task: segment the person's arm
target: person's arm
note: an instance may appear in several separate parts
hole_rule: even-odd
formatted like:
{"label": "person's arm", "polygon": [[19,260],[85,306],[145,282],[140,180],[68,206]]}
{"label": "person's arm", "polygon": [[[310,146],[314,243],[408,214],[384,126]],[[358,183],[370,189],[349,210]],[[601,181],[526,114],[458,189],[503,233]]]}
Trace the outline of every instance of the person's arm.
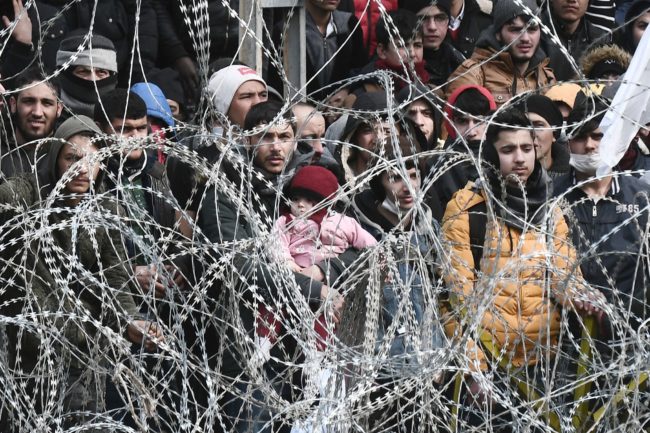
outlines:
{"label": "person's arm", "polygon": [[602,319],[602,308],[606,302],[604,294],[588,285],[581,273],[575,249],[570,240],[569,230],[563,215],[560,210],[556,208],[554,217],[556,222],[553,237],[554,250],[552,251],[553,263],[551,288],[553,297],[557,303],[566,308],[571,308],[581,315],[594,315]]}
{"label": "person's arm", "polygon": [[[221,248],[221,244],[237,242],[252,241],[253,232],[246,225],[246,217],[239,212],[234,204],[216,191],[215,187],[210,187],[206,193],[200,213],[200,221],[202,232],[210,242],[214,244],[216,248]],[[266,290],[271,298],[278,292],[283,281],[279,272],[273,272],[272,265],[263,261],[251,249],[243,250],[240,246],[226,246],[223,252],[214,253],[216,259],[223,255],[232,253],[232,267],[237,270],[240,278],[255,278],[255,283]],[[305,298],[311,305],[320,305],[323,283],[299,273],[293,273],[295,281],[300,287]]]}
{"label": "person's arm", "polygon": [[19,74],[27,68],[34,59],[35,54],[33,42],[33,26],[28,12],[24,7],[23,0],[12,0],[14,15],[14,21],[12,21],[6,16],[2,16],[3,26],[7,29],[13,28],[11,32],[11,39],[8,44],[2,55],[1,71],[3,76],[7,78],[11,78]]}

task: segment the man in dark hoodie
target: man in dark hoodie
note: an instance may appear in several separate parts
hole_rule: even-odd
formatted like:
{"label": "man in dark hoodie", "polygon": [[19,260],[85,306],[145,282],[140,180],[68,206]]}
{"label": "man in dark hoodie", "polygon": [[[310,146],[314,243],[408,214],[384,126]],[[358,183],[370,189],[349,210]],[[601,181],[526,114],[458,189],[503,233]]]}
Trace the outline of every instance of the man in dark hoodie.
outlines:
{"label": "man in dark hoodie", "polygon": [[487,88],[492,94],[499,107],[515,96],[521,93],[543,89],[555,82],[553,72],[548,67],[549,60],[540,46],[540,28],[533,16],[537,11],[537,6],[534,0],[523,0],[522,2],[526,9],[512,1],[499,1],[494,5],[493,16],[493,24],[482,33],[472,57],[463,62],[450,77],[446,92],[449,96],[459,87],[470,84],[478,85]]}
{"label": "man in dark hoodie", "polygon": [[[31,408],[45,419],[62,419],[64,428],[80,427],[103,415],[105,367],[113,351],[107,348],[104,326],[149,349],[155,348],[155,338],[162,338],[158,328],[141,320],[131,294],[130,272],[127,268],[117,220],[117,206],[114,201],[94,194],[100,183],[98,152],[101,142],[96,139],[101,133],[91,119],[80,116],[67,120],[57,129],[46,156],[39,162],[38,173],[14,178],[0,186],[0,202],[3,206],[0,215],[5,241],[20,241],[2,250],[3,263],[13,284],[6,285],[1,301],[3,315],[12,316],[23,315],[22,324],[15,323],[7,327],[10,376],[17,394],[7,398],[15,403],[6,431],[27,431],[33,413],[21,413],[21,408]],[[55,366],[65,380],[61,380],[46,366]],[[37,235],[29,235],[27,230],[36,230]],[[63,395],[63,406],[57,405]]]}
{"label": "man in dark hoodie", "polygon": [[[579,93],[574,107],[568,119],[568,125],[572,129],[569,140],[571,171],[557,180],[554,190],[556,195],[564,195],[569,205],[565,212],[573,217],[568,218],[577,250],[590,254],[581,266],[586,279],[605,294],[610,300],[618,299],[627,311],[629,305],[638,318],[644,318],[649,305],[644,305],[650,298],[650,293],[646,293],[650,274],[644,261],[639,261],[637,255],[646,249],[645,229],[648,219],[648,185],[633,176],[614,171],[611,175],[596,177],[596,171],[601,163],[599,148],[603,135],[599,125],[607,110],[604,100],[591,98]],[[598,243],[597,249],[593,251],[591,245]],[[616,305],[621,305],[617,300]]]}
{"label": "man in dark hoodie", "polygon": [[388,118],[387,103],[388,95],[382,91],[377,92],[363,93],[357,98],[347,119],[341,138],[341,143],[336,146],[334,153],[343,168],[346,182],[351,186],[357,182],[357,177],[361,175],[369,168],[375,153],[379,150],[379,146],[391,133],[391,123]]}
{"label": "man in dark hoodie", "polygon": [[[301,273],[288,272],[273,260],[268,241],[269,231],[276,217],[286,166],[290,162],[295,148],[294,129],[289,113],[282,111],[282,104],[270,100],[253,106],[246,116],[244,127],[250,136],[243,155],[230,150],[225,153],[220,177],[210,179],[199,216],[199,226],[212,247],[214,258],[222,263],[219,268],[226,273],[217,277],[211,295],[217,300],[214,315],[221,320],[222,340],[213,346],[218,352],[208,355],[220,357],[220,374],[233,388],[224,401],[227,427],[236,432],[270,432],[270,424],[262,428],[272,417],[271,402],[254,380],[260,379],[274,387],[283,397],[289,398],[292,369],[290,360],[296,360],[295,343],[288,335],[281,335],[271,352],[273,358],[262,366],[257,364],[256,346],[254,342],[257,299],[274,308],[283,298],[289,301],[282,306],[288,314],[311,314],[308,307],[317,308],[322,302],[333,303],[333,308],[329,309],[337,318],[343,301],[332,285],[341,283],[337,279],[358,258],[358,252],[352,248],[337,257],[306,269]],[[228,311],[227,305],[234,305],[235,311]],[[213,278],[209,273],[203,278]],[[285,315],[289,323],[295,323]],[[249,375],[260,375],[257,379]],[[241,396],[251,395],[252,399]]]}
{"label": "man in dark hoodie", "polygon": [[593,25],[586,15],[589,0],[549,0],[549,13],[544,14],[543,24],[554,30],[562,45],[561,47],[548,36],[544,37],[542,44],[545,51],[551,60],[549,65],[552,69],[557,80],[564,81],[572,79],[577,73],[576,69],[572,66],[569,58],[562,52],[562,48],[566,49],[575,63],[579,65],[580,59],[587,47],[594,42],[605,43],[611,41],[611,33]]}

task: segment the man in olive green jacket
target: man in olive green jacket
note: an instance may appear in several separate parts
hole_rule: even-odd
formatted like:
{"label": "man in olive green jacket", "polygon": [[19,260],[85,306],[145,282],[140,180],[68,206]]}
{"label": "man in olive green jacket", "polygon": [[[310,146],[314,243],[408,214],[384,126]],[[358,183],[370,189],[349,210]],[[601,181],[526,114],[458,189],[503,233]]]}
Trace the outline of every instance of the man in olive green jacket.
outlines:
{"label": "man in olive green jacket", "polygon": [[153,350],[162,335],[156,325],[141,320],[131,294],[130,276],[126,268],[116,203],[98,193],[99,157],[98,128],[90,118],[80,116],[69,119],[58,128],[46,154],[39,158],[37,173],[12,178],[0,186],[0,274],[3,288],[0,292],[0,312],[7,317],[8,363],[5,400],[15,403],[10,413],[3,414],[0,426],[2,431],[36,431],[41,422],[51,425],[61,422],[69,427],[85,423],[101,411],[106,370],[110,363],[109,357],[128,353],[129,345],[123,343],[122,336]]}

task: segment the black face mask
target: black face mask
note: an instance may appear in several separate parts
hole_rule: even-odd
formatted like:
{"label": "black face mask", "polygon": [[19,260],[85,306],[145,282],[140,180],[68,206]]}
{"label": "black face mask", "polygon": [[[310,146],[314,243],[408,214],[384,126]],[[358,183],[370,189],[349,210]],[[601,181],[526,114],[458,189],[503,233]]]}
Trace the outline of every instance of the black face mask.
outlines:
{"label": "black face mask", "polygon": [[113,73],[107,78],[95,82],[80,78],[74,75],[71,68],[62,72],[61,77],[62,88],[64,92],[73,98],[88,104],[95,104],[98,100],[99,96],[116,88],[117,82],[117,74]]}

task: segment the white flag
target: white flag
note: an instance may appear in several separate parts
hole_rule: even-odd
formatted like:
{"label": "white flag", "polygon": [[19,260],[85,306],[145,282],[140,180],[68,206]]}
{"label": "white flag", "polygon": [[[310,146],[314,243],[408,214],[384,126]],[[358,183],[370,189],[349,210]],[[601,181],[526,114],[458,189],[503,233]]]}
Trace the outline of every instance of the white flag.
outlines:
{"label": "white flag", "polygon": [[599,151],[602,161],[601,166],[597,172],[599,176],[609,173],[619,162],[627,150],[631,142],[639,130],[639,126],[650,123],[650,31],[646,31],[643,36],[637,48],[622,82],[606,114],[599,125],[604,135],[599,147]]}

